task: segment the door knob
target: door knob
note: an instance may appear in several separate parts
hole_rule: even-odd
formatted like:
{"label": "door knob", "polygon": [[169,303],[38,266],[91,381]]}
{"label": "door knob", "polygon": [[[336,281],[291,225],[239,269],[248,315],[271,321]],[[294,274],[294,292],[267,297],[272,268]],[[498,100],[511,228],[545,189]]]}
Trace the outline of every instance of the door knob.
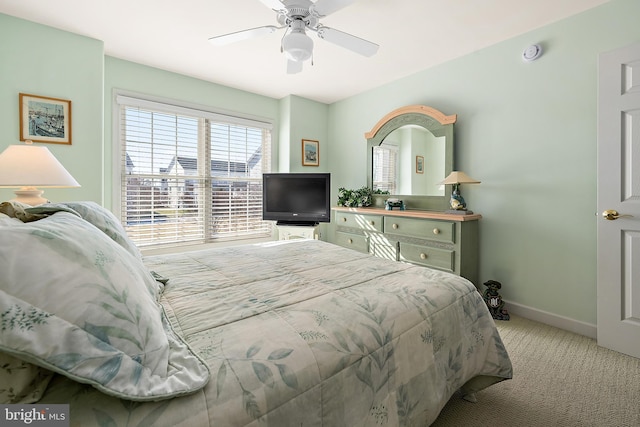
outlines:
{"label": "door knob", "polygon": [[621,215],[615,210],[604,210],[602,214],[603,218],[607,220],[615,220],[622,217],[634,217],[631,215]]}

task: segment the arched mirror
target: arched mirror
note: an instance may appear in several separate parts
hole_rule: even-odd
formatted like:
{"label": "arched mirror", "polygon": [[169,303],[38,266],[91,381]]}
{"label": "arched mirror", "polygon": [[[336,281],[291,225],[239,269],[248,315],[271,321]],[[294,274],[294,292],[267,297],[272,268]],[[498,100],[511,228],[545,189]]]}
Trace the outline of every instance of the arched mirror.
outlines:
{"label": "arched mirror", "polygon": [[374,196],[374,206],[383,207],[385,198],[396,197],[404,201],[408,209],[443,210],[448,208],[451,189],[439,184],[453,169],[453,154],[454,150],[453,125],[457,119],[456,115],[446,115],[430,106],[414,105],[397,109],[388,114],[377,123],[370,132],[364,133],[367,140],[367,185],[374,190],[389,191],[391,195]]}

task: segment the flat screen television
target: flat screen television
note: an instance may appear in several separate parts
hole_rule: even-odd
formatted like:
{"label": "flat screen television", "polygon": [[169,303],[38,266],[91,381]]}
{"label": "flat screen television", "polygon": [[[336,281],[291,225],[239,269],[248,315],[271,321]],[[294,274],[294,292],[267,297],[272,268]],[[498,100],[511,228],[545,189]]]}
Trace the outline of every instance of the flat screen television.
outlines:
{"label": "flat screen television", "polygon": [[330,222],[330,173],[264,173],[263,178],[263,220],[274,220],[279,225],[316,225],[321,222]]}

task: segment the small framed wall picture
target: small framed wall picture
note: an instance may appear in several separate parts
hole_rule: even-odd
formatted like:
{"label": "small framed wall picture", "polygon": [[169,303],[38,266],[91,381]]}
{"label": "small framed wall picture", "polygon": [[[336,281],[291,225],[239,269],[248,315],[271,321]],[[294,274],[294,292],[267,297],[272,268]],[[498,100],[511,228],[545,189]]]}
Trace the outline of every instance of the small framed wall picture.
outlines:
{"label": "small framed wall picture", "polygon": [[71,131],[72,127],[71,116],[71,101],[62,99],[19,93],[20,141],[31,140],[35,142],[63,144],[72,144]]}
{"label": "small framed wall picture", "polygon": [[302,139],[302,166],[319,166],[319,141],[315,140]]}
{"label": "small framed wall picture", "polygon": [[416,156],[416,173],[419,174],[423,174],[424,172],[424,157],[422,156]]}

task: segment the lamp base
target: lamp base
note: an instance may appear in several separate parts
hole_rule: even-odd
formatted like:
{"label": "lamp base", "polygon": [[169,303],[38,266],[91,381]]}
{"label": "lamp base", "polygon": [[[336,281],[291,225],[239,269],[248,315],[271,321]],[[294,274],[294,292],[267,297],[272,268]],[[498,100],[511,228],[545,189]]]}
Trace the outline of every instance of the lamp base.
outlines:
{"label": "lamp base", "polygon": [[450,210],[446,210],[445,213],[450,214],[462,215],[466,215],[473,214],[473,211],[467,210],[466,209],[462,210],[458,210],[448,209]]}
{"label": "lamp base", "polygon": [[44,191],[38,189],[34,187],[23,187],[18,190],[13,191],[17,197],[11,201],[16,201],[25,204],[29,205],[34,206],[50,202],[46,198],[41,197]]}

